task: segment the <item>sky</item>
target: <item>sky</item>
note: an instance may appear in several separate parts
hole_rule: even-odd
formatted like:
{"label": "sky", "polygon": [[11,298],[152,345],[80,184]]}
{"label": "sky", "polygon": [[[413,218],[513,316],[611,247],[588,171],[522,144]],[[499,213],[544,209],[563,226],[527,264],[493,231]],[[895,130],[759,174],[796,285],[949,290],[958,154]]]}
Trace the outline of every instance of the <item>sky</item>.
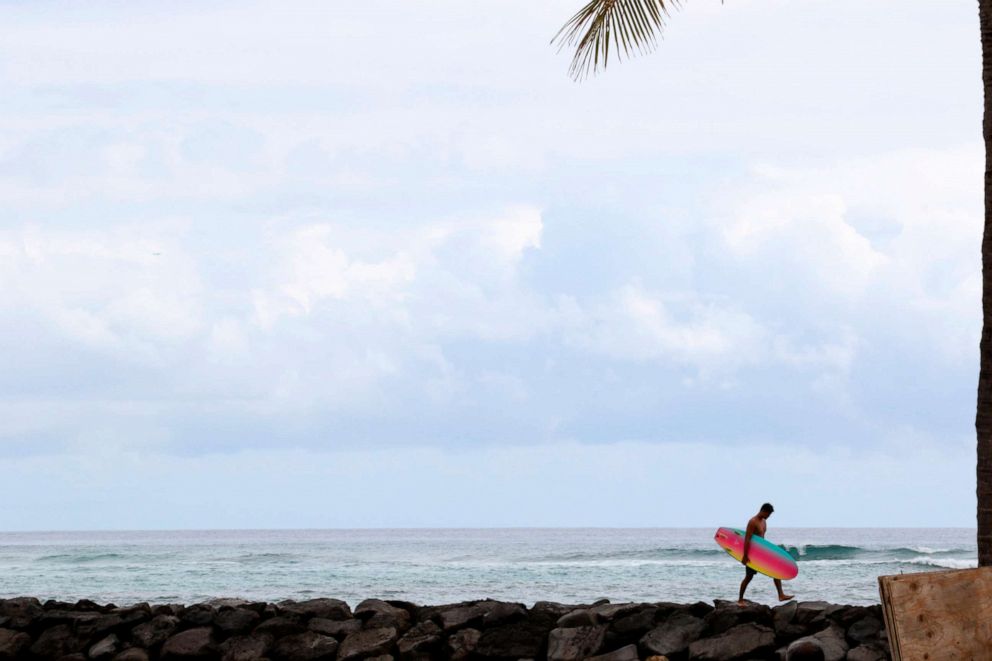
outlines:
{"label": "sky", "polygon": [[570,56],[549,41],[581,3],[574,0],[366,0],[362,2],[0,2],[0,466],[0,530],[246,528],[740,525],[766,500],[776,504],[775,526],[973,526],[974,517],[974,412],[978,365],[983,156],[979,32],[974,3],[913,0],[694,0],[672,14],[657,52],[617,64],[579,84],[567,77]]}

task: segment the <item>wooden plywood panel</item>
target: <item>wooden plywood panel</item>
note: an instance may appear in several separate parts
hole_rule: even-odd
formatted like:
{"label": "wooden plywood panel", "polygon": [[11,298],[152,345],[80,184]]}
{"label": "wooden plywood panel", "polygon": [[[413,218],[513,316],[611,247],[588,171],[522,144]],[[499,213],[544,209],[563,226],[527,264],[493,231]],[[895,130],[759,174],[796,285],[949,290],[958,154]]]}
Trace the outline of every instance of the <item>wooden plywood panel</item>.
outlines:
{"label": "wooden plywood panel", "polygon": [[992,566],[975,569],[940,571],[879,577],[879,587],[890,644],[894,661],[992,661]]}

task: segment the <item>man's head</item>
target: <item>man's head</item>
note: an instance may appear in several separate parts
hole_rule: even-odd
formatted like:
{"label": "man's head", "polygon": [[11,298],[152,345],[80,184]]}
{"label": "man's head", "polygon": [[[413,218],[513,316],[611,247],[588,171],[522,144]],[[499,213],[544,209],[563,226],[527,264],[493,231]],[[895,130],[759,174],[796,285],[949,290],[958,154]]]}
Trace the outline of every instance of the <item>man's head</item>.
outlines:
{"label": "man's head", "polygon": [[762,518],[767,519],[774,511],[773,506],[769,503],[764,503],[759,510],[759,514]]}

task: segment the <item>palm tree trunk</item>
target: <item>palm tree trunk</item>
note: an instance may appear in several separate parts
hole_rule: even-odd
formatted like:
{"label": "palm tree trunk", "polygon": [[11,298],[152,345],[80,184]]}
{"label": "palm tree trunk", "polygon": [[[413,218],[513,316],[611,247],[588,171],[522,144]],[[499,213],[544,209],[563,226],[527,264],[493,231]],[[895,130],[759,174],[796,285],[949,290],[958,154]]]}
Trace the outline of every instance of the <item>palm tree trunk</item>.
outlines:
{"label": "palm tree trunk", "polygon": [[984,183],[984,195],[985,209],[982,250],[983,295],[982,299],[983,325],[980,346],[980,369],[978,389],[976,422],[977,442],[977,537],[979,566],[992,566],[992,0],[979,0],[979,9],[983,63],[982,74],[984,90],[984,110],[983,129],[986,151],[986,165]]}

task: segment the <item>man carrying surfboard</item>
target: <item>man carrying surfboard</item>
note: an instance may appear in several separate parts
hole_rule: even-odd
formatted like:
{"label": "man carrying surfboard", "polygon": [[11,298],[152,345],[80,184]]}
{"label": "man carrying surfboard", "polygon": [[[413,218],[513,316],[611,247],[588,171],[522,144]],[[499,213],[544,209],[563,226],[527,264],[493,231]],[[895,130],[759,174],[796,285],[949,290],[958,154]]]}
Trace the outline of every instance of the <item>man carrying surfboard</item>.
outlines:
{"label": "man carrying surfboard", "polygon": [[[764,503],[757,514],[750,519],[747,525],[741,560],[746,572],[740,587],[738,604],[742,606],[746,604],[744,596],[747,587],[757,571],[748,566],[751,540],[754,536],[764,538],[767,528],[767,519],[775,511],[771,503]],[[778,592],[779,601],[788,601],[795,596],[784,594],[781,579],[775,578],[774,583]]]}

